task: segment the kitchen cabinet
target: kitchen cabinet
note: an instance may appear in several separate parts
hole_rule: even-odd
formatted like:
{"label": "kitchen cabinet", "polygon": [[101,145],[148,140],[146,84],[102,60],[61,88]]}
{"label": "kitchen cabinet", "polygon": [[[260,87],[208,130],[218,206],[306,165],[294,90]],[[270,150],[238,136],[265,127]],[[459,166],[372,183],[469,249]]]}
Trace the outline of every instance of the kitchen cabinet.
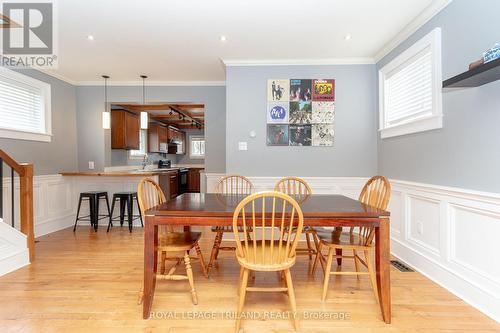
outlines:
{"label": "kitchen cabinet", "polygon": [[158,124],[152,123],[148,123],[148,152],[153,153],[168,153],[168,131],[167,127],[162,126]]}
{"label": "kitchen cabinet", "polygon": [[178,196],[178,172],[176,171],[172,171],[170,172],[163,172],[158,176],[159,180],[159,185],[162,190],[164,193],[167,200],[168,201]]}
{"label": "kitchen cabinet", "polygon": [[169,191],[170,199],[177,197],[178,193],[178,176],[177,172],[171,172],[173,173],[169,173],[169,180],[170,184]]}
{"label": "kitchen cabinet", "polygon": [[170,143],[168,149],[168,153],[171,154],[185,154],[186,150],[186,135],[185,133],[171,127],[169,127],[168,130],[168,140]]}
{"label": "kitchen cabinet", "polygon": [[138,114],[129,112],[125,110],[111,110],[111,149],[118,149],[135,150],[139,149],[140,141],[140,119]]}
{"label": "kitchen cabinet", "polygon": [[188,175],[188,192],[199,193],[200,191],[200,172],[205,169],[203,168],[189,168]]}

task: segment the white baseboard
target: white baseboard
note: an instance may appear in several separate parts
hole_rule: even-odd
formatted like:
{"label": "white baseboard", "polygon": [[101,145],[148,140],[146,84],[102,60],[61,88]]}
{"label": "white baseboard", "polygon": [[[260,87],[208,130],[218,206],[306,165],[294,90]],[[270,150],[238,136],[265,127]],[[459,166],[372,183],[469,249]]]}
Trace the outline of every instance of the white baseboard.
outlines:
{"label": "white baseboard", "polygon": [[2,258],[0,258],[0,276],[11,272],[30,264],[29,257],[29,252],[27,247],[23,248],[9,249],[2,249],[7,252],[2,254]]}
{"label": "white baseboard", "polygon": [[[396,180],[391,180],[392,188],[392,195],[389,207],[391,214],[391,253],[407,263],[418,271],[498,322],[500,322],[500,263],[494,255],[483,255],[497,253],[497,236],[500,232],[500,194]],[[367,178],[359,177],[303,177],[310,185],[314,193],[342,194],[356,199]],[[249,177],[257,191],[272,190],[279,177]],[[224,174],[206,173],[205,180],[207,192],[213,192],[215,185]]]}

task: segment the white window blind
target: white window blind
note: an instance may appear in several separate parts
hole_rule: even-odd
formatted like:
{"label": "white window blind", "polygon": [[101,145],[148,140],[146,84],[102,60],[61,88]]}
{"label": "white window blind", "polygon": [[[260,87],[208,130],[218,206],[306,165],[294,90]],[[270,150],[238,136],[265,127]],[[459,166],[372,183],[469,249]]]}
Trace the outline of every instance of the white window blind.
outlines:
{"label": "white window blind", "polygon": [[[33,140],[50,141],[50,86],[45,83],[3,68],[0,72],[0,137],[6,137]],[[36,136],[29,136],[33,134]]]}
{"label": "white window blind", "polygon": [[191,138],[190,136],[190,158],[204,158],[205,154],[205,141],[204,137],[196,137],[192,136]]}
{"label": "white window blind", "polygon": [[380,92],[379,96],[380,130],[382,138],[420,132],[442,127],[442,115],[441,96],[442,92],[441,73],[441,30],[437,28],[428,34],[386,64],[379,72],[379,86]]}
{"label": "white window blind", "polygon": [[432,68],[430,48],[426,48],[424,51],[418,54],[393,72],[388,74],[385,84],[384,96],[385,100],[386,126],[392,126],[425,116],[432,115]]}

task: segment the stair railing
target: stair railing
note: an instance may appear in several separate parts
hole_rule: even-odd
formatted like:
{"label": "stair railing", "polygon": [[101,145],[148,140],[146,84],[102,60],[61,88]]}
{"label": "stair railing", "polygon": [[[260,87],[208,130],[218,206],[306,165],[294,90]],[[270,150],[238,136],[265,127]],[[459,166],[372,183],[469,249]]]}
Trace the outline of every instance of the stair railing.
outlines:
{"label": "stair railing", "polygon": [[8,155],[4,151],[0,149],[0,179],[1,183],[0,198],[0,218],[3,218],[4,207],[3,206],[3,165],[4,163],[10,167],[11,195],[11,223],[12,227],[15,227],[15,195],[14,180],[15,172],[19,176],[20,192],[19,200],[20,208],[20,231],[27,236],[27,246],[29,250],[30,263],[35,259],[34,234],[33,203],[33,165],[25,163],[18,163]]}

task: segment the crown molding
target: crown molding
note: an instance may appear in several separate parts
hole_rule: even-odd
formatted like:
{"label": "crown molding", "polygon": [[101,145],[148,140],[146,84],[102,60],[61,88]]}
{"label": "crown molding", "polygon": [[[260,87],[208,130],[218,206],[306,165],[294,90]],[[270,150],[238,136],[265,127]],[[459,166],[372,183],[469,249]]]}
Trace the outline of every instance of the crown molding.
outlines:
{"label": "crown molding", "polygon": [[226,59],[220,59],[226,67],[245,66],[287,66],[310,65],[346,65],[369,64],[374,64],[375,62],[373,58],[359,57],[352,58],[335,58],[313,59],[276,59],[248,60]]}
{"label": "crown molding", "polygon": [[376,53],[374,57],[375,63],[377,63],[383,58],[414,33],[426,23],[440,12],[450,4],[453,0],[435,0],[407,25],[392,39],[387,43]]}
{"label": "crown molding", "polygon": [[39,68],[35,67],[32,67],[29,69],[33,69],[42,73],[70,84],[74,86],[78,85],[78,82],[70,79],[60,74],[54,72],[50,70],[46,69]]}
{"label": "crown molding", "polygon": [[[225,81],[147,81],[147,86],[192,86],[190,87],[199,86],[225,86]],[[108,81],[108,86],[141,86],[143,81],[112,81]],[[101,86],[103,83],[102,79],[101,81],[81,81],[77,82],[76,86]]]}

